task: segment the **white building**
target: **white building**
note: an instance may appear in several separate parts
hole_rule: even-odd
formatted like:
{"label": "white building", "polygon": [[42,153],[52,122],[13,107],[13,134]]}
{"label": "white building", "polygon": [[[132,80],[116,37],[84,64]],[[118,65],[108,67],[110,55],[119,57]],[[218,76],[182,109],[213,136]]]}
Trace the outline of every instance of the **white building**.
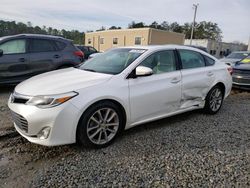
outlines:
{"label": "white building", "polygon": [[[232,43],[220,42],[214,40],[208,39],[193,39],[192,41],[192,45],[197,46],[201,46],[207,48],[208,53],[209,53],[214,56],[218,58],[221,58],[225,56],[234,51],[246,51],[247,49],[247,45],[241,44]],[[184,44],[186,45],[190,45],[190,39],[186,39]]]}

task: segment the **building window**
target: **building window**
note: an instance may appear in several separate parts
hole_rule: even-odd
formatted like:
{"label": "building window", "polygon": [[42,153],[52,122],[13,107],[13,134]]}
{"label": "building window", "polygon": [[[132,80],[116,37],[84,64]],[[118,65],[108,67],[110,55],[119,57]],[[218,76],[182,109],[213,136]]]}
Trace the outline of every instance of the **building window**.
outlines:
{"label": "building window", "polygon": [[141,37],[135,37],[135,45],[141,45]]}
{"label": "building window", "polygon": [[213,55],[217,54],[216,53],[216,50],[210,50],[210,54]]}
{"label": "building window", "polygon": [[118,43],[118,38],[113,38],[113,45],[117,45]]}
{"label": "building window", "polygon": [[91,39],[88,39],[88,44],[91,44]]}
{"label": "building window", "polygon": [[104,44],[104,38],[100,38],[100,44]]}

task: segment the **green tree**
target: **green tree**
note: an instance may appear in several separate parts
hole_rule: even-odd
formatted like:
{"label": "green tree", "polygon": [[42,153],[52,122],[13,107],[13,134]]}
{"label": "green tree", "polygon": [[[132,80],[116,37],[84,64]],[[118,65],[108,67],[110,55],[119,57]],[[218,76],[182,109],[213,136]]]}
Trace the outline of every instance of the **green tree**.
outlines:
{"label": "green tree", "polygon": [[121,29],[121,27],[112,26],[108,29],[110,30],[114,30]]}
{"label": "green tree", "polygon": [[43,26],[41,29],[39,26],[32,26],[32,24],[33,23],[29,22],[26,24],[25,24],[21,22],[16,23],[15,21],[6,21],[0,20],[0,37],[3,36],[19,34],[26,33],[42,34],[46,34],[58,36],[61,36],[65,38],[70,39],[75,43],[79,44],[83,44],[84,42],[84,32],[80,32],[76,30],[69,31],[63,30],[65,29],[59,30],[55,28]]}
{"label": "green tree", "polygon": [[155,21],[153,22],[149,25],[150,28],[161,29],[162,29],[161,25],[159,24]]}
{"label": "green tree", "polygon": [[134,21],[132,21],[128,26],[128,28],[142,28],[147,27],[143,22],[139,22],[137,23]]}
{"label": "green tree", "polygon": [[170,30],[170,26],[168,22],[167,21],[163,21],[161,24],[161,29],[164,30],[169,31]]}
{"label": "green tree", "polygon": [[172,23],[171,23],[169,27],[170,27],[170,31],[181,33],[183,32],[183,30],[182,26],[177,23],[178,22],[174,22]]}

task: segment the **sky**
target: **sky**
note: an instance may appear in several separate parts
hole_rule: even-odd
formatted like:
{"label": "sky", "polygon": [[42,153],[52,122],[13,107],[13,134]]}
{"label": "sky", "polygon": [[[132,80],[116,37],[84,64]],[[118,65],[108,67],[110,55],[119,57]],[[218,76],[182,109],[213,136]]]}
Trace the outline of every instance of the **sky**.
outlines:
{"label": "sky", "polygon": [[192,22],[193,18],[194,10],[192,7],[193,4],[199,3],[196,21],[211,21],[217,23],[223,32],[223,41],[228,42],[238,41],[241,42],[248,43],[250,35],[250,0],[87,0],[89,1],[83,0],[1,0],[0,20],[1,19],[8,21],[14,21],[27,23],[29,21],[34,25],[51,27],[61,29],[71,30],[76,29],[80,31],[96,30],[103,26],[107,28],[114,25],[125,28],[133,21],[149,24],[156,20],[159,24],[164,21],[173,22],[177,21],[180,25],[186,22]]}

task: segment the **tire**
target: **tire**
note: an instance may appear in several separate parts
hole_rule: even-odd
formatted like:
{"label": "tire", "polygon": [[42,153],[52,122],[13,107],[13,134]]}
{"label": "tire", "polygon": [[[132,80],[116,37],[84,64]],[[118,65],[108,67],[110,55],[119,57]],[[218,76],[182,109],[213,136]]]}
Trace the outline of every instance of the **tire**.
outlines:
{"label": "tire", "polygon": [[214,86],[209,92],[207,95],[204,109],[204,112],[208,114],[216,114],[220,109],[223,103],[224,95],[224,93],[221,87],[217,86]]}
{"label": "tire", "polygon": [[100,102],[90,107],[82,116],[79,122],[77,129],[76,136],[77,142],[85,147],[92,148],[102,148],[107,146],[111,144],[121,132],[124,126],[124,118],[121,111],[118,106],[113,103],[108,101],[103,101],[105,102]]}

